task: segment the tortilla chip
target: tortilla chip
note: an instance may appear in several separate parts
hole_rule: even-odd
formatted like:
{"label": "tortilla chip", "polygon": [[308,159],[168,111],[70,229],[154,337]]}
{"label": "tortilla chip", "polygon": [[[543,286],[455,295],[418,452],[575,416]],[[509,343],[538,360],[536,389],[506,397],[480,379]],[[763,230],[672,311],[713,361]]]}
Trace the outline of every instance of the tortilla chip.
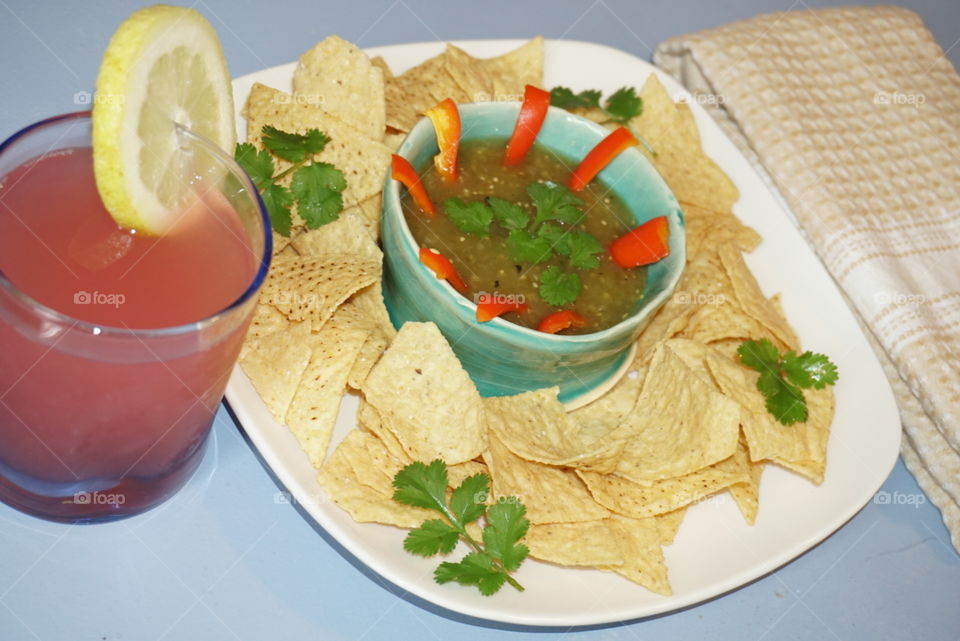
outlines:
{"label": "tortilla chip", "polygon": [[[479,460],[472,460],[454,465],[448,466],[448,480],[450,488],[457,488],[466,478],[480,474],[485,474],[489,477],[490,475],[489,470],[485,463]],[[487,498],[487,504],[492,504],[493,500],[492,493]]]}
{"label": "tortilla chip", "polygon": [[417,528],[426,519],[434,518],[436,513],[426,509],[400,504],[392,499],[392,478],[403,466],[402,462],[394,458],[377,438],[362,430],[355,429],[350,431],[323,465],[318,473],[318,481],[334,501],[357,522],[374,522],[406,528]]}
{"label": "tortilla chip", "polygon": [[292,241],[292,245],[300,255],[308,257],[317,257],[329,254],[349,254],[353,256],[381,262],[383,255],[375,240],[370,234],[365,219],[355,209],[343,211],[337,220],[301,234]]}
{"label": "tortilla chip", "polygon": [[396,336],[396,330],[391,321],[383,298],[381,281],[377,280],[374,284],[360,289],[347,300],[354,305],[374,323],[390,341]]}
{"label": "tortilla chip", "polygon": [[644,368],[636,368],[626,373],[606,394],[582,407],[570,412],[569,416],[575,424],[581,441],[585,443],[593,443],[610,437],[635,405],[641,389],[646,372]]}
{"label": "tortilla chip", "polygon": [[799,340],[789,324],[779,311],[763,294],[754,276],[744,262],[741,252],[731,245],[722,245],[719,249],[719,257],[730,280],[739,305],[747,314],[769,330],[787,348],[795,350],[799,348]]}
{"label": "tortilla chip", "polygon": [[642,144],[639,148],[657,169],[680,201],[697,205],[715,211],[728,212],[739,197],[737,188],[725,173],[702,150],[699,143],[699,135],[695,123],[685,118],[668,94],[656,75],[651,72],[639,94],[643,102],[643,112],[629,123],[656,152],[655,156],[650,154]]}
{"label": "tortilla chip", "polygon": [[655,516],[656,523],[661,545],[668,545],[672,544],[674,540],[688,508],[683,507],[678,509]]}
{"label": "tortilla chip", "polygon": [[680,358],[693,374],[709,385],[718,392],[722,392],[707,366],[706,359],[711,352],[709,347],[699,342],[679,337],[663,342],[664,347]]}
{"label": "tortilla chip", "polygon": [[258,302],[252,315],[251,320],[241,351],[241,359],[250,349],[251,344],[255,340],[286,329],[291,323],[281,312],[271,305]]}
{"label": "tortilla chip", "polygon": [[674,293],[657,312],[638,338],[636,355],[634,365],[639,368],[645,368],[648,364],[656,347],[663,341],[678,335],[686,326],[695,311],[695,307],[687,303],[683,295],[684,282],[682,277]]}
{"label": "tortilla chip", "polygon": [[707,364],[724,393],[740,405],[742,427],[752,462],[767,460],[773,461],[808,477],[816,484],[822,481],[826,457],[826,446],[833,414],[833,393],[831,389],[803,391],[809,410],[809,416],[806,422],[785,426],[779,423],[766,409],[763,397],[757,389],[756,384],[759,374],[733,361],[718,357],[707,359]]}
{"label": "tortilla chip", "polygon": [[282,250],[274,253],[274,258],[293,257],[298,256],[299,254],[292,244],[287,244]]}
{"label": "tortilla chip", "polygon": [[[271,230],[272,238],[272,256],[276,256],[282,254],[286,251],[289,246],[291,241],[291,237],[285,236],[278,234],[275,230]],[[291,230],[291,235],[293,235],[293,230]]]}
{"label": "tortilla chip", "polygon": [[493,492],[496,498],[515,496],[523,503],[527,511],[526,515],[532,524],[590,521],[606,517],[609,513],[593,499],[581,480],[571,471],[525,460],[512,453],[492,431],[488,436],[488,446],[482,457],[490,470]]}
{"label": "tortilla chip", "polygon": [[286,414],[285,421],[298,440],[314,467],[319,468],[325,458],[338,413],[348,374],[368,333],[362,330],[325,328],[322,332],[311,337],[312,349],[310,361],[302,376]]}
{"label": "tortilla chip", "polygon": [[519,47],[499,56],[481,61],[482,67],[493,75],[494,81],[494,100],[501,101],[521,101],[525,85],[529,84],[539,87],[543,87],[543,44],[544,40],[542,36],[536,36]]}
{"label": "tortilla chip", "polygon": [[751,462],[749,456],[749,451],[742,436],[734,457],[735,463],[747,472],[748,478],[746,482],[732,485],[727,489],[736,502],[740,511],[748,525],[754,525],[759,507],[759,488],[764,466],[764,462]]}
{"label": "tortilla chip", "polygon": [[399,460],[409,462],[413,461],[392,432],[385,427],[378,410],[361,397],[357,415],[357,420],[359,427],[375,436],[382,442],[389,453]]}
{"label": "tortilla chip", "polygon": [[622,533],[610,518],[592,521],[573,523],[559,523],[531,525],[522,542],[529,548],[531,557],[539,560],[566,566],[619,566],[625,563],[623,544],[618,538]]}
{"label": "tortilla chip", "polygon": [[480,64],[481,61],[475,58],[460,48],[448,43],[444,55],[444,65],[447,72],[458,86],[468,97],[467,102],[480,102],[492,100],[495,93],[496,83],[494,75]]}
{"label": "tortilla chip", "polygon": [[278,423],[283,423],[288,409],[299,385],[300,380],[310,361],[312,352],[310,344],[310,323],[293,323],[284,329],[264,336],[248,339],[246,354],[240,358],[240,364],[259,395]]}
{"label": "tortilla chip", "polygon": [[379,280],[381,267],[378,261],[360,258],[347,254],[327,254],[321,257],[307,257],[285,258],[274,260],[261,292],[260,302],[274,306],[291,321],[310,321],[315,329],[319,329],[334,312],[338,306],[359,289]]}
{"label": "tortilla chip", "polygon": [[341,215],[356,214],[362,221],[368,233],[375,242],[380,238],[380,230],[382,211],[382,191],[378,193],[360,202],[345,209]]}
{"label": "tortilla chip", "polygon": [[386,114],[386,124],[397,131],[408,132],[422,113],[444,99],[450,96],[456,103],[469,102],[469,95],[461,89],[446,69],[444,53],[431,58],[399,75],[385,80]]}
{"label": "tortilla chip", "polygon": [[384,80],[388,79],[393,77],[394,75],[388,63],[384,60],[382,56],[376,56],[370,59],[370,63],[381,70]]}
{"label": "tortilla chip", "polygon": [[483,399],[489,428],[514,454],[527,460],[546,464],[610,472],[615,466],[622,444],[615,439],[599,439],[588,443],[582,439],[577,424],[568,415],[557,397],[558,388],[554,387],[510,396],[494,397]]}
{"label": "tortilla chip", "polygon": [[653,351],[661,341],[674,337],[685,331],[693,315],[705,304],[712,304],[734,299],[733,287],[725,273],[716,252],[712,249],[695,256],[688,255],[688,262],[686,268],[673,293],[639,337],[636,362],[641,365],[648,363]]}
{"label": "tortilla chip", "polygon": [[408,134],[405,132],[393,131],[389,131],[384,137],[383,144],[395,154],[406,138]]}
{"label": "tortilla chip", "polygon": [[678,335],[703,343],[707,343],[732,338],[743,340],[767,337],[773,338],[764,326],[748,315],[740,308],[737,301],[728,299],[720,299],[713,303],[706,303],[698,307],[689,319],[686,326]]}
{"label": "tortilla chip", "polygon": [[616,566],[601,566],[600,569],[612,571],[661,595],[671,595],[672,591],[668,579],[662,548],[659,541],[658,528],[654,519],[632,519],[615,516],[611,519],[619,528],[621,534],[619,538],[624,551],[625,564]]}
{"label": "tortilla chip", "polygon": [[486,429],[481,399],[473,383],[434,323],[406,323],[364,381],[363,391],[368,401],[378,409],[387,428],[394,432],[403,447],[416,460],[431,461],[438,457],[451,465],[476,458],[485,449]]}
{"label": "tortilla chip", "polygon": [[371,62],[367,55],[354,45],[333,34],[320,42],[301,56],[293,77],[294,94],[320,107],[375,140],[381,140],[385,127],[384,80],[383,71]]}
{"label": "tortilla chip", "polygon": [[385,90],[387,113],[386,124],[398,132],[408,132],[423,112],[448,97],[459,103],[492,100],[521,100],[526,83],[542,87],[543,49],[543,38],[538,36],[516,49],[497,57],[486,59],[475,58],[451,44],[443,53],[429,59],[398,76],[386,79]]}
{"label": "tortilla chip", "polygon": [[374,320],[369,317],[366,312],[353,303],[347,302],[340,306],[330,318],[324,327],[339,328],[351,328],[355,330],[361,330],[365,333],[366,338],[357,355],[346,382],[351,388],[359,390],[371,370],[390,341]]}
{"label": "tortilla chip", "polygon": [[707,383],[674,352],[662,345],[654,353],[635,409],[625,422],[625,429],[632,435],[621,455],[615,472],[619,475],[640,482],[671,478],[684,475],[731,456],[736,448],[739,431],[740,408],[736,403],[716,391],[711,383]]}
{"label": "tortilla chip", "polygon": [[654,481],[648,484],[637,483],[619,476],[585,471],[576,471],[596,501],[613,512],[635,518],[642,518],[667,513],[705,498],[734,484],[748,482],[748,476],[731,457],[723,461],[680,477]]}
{"label": "tortilla chip", "polygon": [[[389,165],[391,153],[383,144],[314,105],[299,103],[290,95],[258,83],[254,83],[242,113],[248,124],[248,141],[262,150],[261,136],[262,126],[270,125],[288,133],[303,133],[314,127],[329,136],[330,140],[321,152],[314,155],[314,161],[331,163],[343,173],[347,183],[343,193],[344,207],[349,207],[379,193],[383,185],[385,168]],[[289,168],[291,163],[274,157],[276,172],[282,172]],[[290,186],[291,174],[279,182],[285,186]]]}
{"label": "tortilla chip", "polygon": [[729,212],[714,211],[694,204],[681,202],[685,223],[687,252],[688,258],[694,258],[709,247],[727,243],[731,243],[742,251],[748,253],[754,250],[762,242],[762,237],[752,228],[742,223],[736,216]]}

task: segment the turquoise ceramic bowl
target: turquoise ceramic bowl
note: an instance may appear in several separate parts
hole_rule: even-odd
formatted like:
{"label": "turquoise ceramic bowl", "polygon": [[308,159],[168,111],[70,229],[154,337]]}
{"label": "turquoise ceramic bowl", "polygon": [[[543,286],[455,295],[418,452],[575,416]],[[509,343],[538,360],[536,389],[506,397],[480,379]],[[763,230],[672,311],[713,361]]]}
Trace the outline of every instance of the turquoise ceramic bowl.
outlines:
{"label": "turquoise ceramic bowl", "polygon": [[[638,149],[626,149],[597,176],[625,203],[638,225],[652,218],[666,214],[670,228],[670,256],[649,267],[645,292],[631,317],[603,331],[575,336],[551,335],[522,327],[500,318],[481,324],[475,320],[476,306],[418,261],[418,246],[407,225],[400,206],[400,183],[387,176],[383,202],[382,241],[385,255],[384,296],[392,321],[397,328],[407,321],[433,321],[439,327],[483,396],[502,396],[552,386],[560,387],[560,399],[570,407],[580,405],[605,392],[628,367],[635,339],[672,292],[685,265],[685,234],[683,218],[677,200],[657,172]],[[581,158],[609,133],[604,127],[552,106],[535,143],[574,160]],[[507,144],[518,115],[520,103],[477,103],[460,105],[462,140],[500,138]],[[397,152],[419,170],[429,165],[438,149],[432,123],[424,117],[415,126]]]}

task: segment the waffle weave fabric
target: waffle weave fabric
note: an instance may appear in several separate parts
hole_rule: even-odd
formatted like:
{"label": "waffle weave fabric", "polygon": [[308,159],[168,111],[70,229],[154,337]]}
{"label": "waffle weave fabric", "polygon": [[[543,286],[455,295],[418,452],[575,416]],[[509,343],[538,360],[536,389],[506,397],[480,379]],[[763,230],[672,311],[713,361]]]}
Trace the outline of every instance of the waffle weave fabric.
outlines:
{"label": "waffle weave fabric", "polygon": [[807,239],[839,285],[881,361],[897,400],[903,426],[901,452],[906,464],[942,515],[956,548],[960,551],[960,78],[916,13],[894,7],[809,10],[766,15],[665,41],[656,48],[653,62],[678,78],[688,88],[787,203]]}

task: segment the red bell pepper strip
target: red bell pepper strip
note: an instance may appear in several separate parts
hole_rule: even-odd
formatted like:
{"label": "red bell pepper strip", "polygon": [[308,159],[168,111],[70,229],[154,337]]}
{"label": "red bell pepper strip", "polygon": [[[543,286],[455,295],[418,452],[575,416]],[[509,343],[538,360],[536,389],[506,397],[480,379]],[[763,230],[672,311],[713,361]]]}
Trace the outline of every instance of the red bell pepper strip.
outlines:
{"label": "red bell pepper strip", "polygon": [[498,296],[482,295],[477,304],[476,319],[480,322],[486,322],[507,312],[526,312],[528,308],[527,303],[519,302],[509,296]]}
{"label": "red bell pepper strip", "polygon": [[610,247],[610,253],[614,261],[623,268],[631,268],[656,262],[669,254],[669,226],[666,216],[659,216],[633,229],[615,240]]}
{"label": "red bell pepper strip", "polygon": [[504,166],[513,166],[521,162],[533,144],[544,122],[550,103],[550,93],[544,90],[528,84],[525,88],[523,101],[518,116],[514,130],[505,152],[504,161]]}
{"label": "red bell pepper strip", "polygon": [[420,248],[419,253],[419,258],[422,263],[434,272],[438,279],[445,280],[449,283],[459,292],[465,296],[468,292],[468,287],[449,260],[444,256],[435,250],[427,248]]}
{"label": "red bell pepper strip", "polygon": [[568,185],[569,189],[574,192],[582,190],[601,170],[626,148],[637,145],[638,141],[626,127],[620,127],[608,135],[589,152],[580,163],[571,176]]}
{"label": "red bell pepper strip", "polygon": [[452,182],[456,180],[458,173],[457,161],[459,144],[461,135],[461,122],[459,112],[456,104],[451,98],[447,98],[423,113],[432,121],[436,134],[439,152],[434,158],[436,168],[447,182]]}
{"label": "red bell pepper strip", "polygon": [[396,154],[392,154],[392,178],[400,182],[406,187],[414,201],[423,212],[432,217],[436,214],[436,210],[427,193],[418,175],[412,165],[404,158]]}
{"label": "red bell pepper strip", "polygon": [[583,316],[571,310],[562,310],[546,316],[537,326],[537,330],[543,332],[553,334],[570,327],[581,327],[585,325],[587,321]]}

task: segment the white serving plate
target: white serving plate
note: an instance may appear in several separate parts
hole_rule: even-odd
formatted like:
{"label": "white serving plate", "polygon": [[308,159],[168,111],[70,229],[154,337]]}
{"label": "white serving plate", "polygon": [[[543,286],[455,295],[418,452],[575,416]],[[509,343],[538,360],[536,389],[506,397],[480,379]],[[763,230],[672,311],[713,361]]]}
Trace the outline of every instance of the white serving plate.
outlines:
{"label": "white serving plate", "polygon": [[[675,542],[664,550],[674,595],[662,597],[609,572],[559,567],[528,560],[516,575],[527,591],[520,593],[506,586],[493,597],[482,597],[474,588],[433,583],[432,571],[438,561],[406,554],[401,545],[405,532],[394,527],[356,523],[330,500],[316,480],[316,473],[287,427],[276,423],[239,367],[235,368],[225,393],[230,406],[267,464],[311,517],[363,563],[398,586],[443,608],[483,619],[536,626],[570,626],[617,622],[675,610],[733,590],[787,563],[834,532],[866,504],[887,477],[897,459],[901,424],[891,390],[875,357],[830,276],[794,226],[790,213],[709,116],[677,82],[638,57],[597,44],[571,41],[548,41],[545,46],[544,86],[567,85],[575,90],[594,88],[608,93],[624,85],[641,86],[649,73],[656,73],[673,97],[690,102],[706,152],[724,169],[742,193],[734,213],[764,236],[764,243],[746,259],[767,295],[781,292],[784,309],[806,348],[825,353],[839,366],[840,379],[835,388],[837,407],[829,443],[825,480],[818,486],[775,465],[767,466],[761,488],[760,507],[756,525],[747,526],[727,493],[690,507]],[[433,42],[371,48],[369,55],[382,55],[396,73],[442,51],[443,43]],[[233,81],[238,113],[254,81],[289,91],[294,62],[244,76]],[[474,56],[489,57],[521,45],[517,39],[456,42]],[[356,426],[357,397],[348,394],[343,401],[333,437],[335,442]],[[245,137],[245,122],[237,115],[241,140]]]}

